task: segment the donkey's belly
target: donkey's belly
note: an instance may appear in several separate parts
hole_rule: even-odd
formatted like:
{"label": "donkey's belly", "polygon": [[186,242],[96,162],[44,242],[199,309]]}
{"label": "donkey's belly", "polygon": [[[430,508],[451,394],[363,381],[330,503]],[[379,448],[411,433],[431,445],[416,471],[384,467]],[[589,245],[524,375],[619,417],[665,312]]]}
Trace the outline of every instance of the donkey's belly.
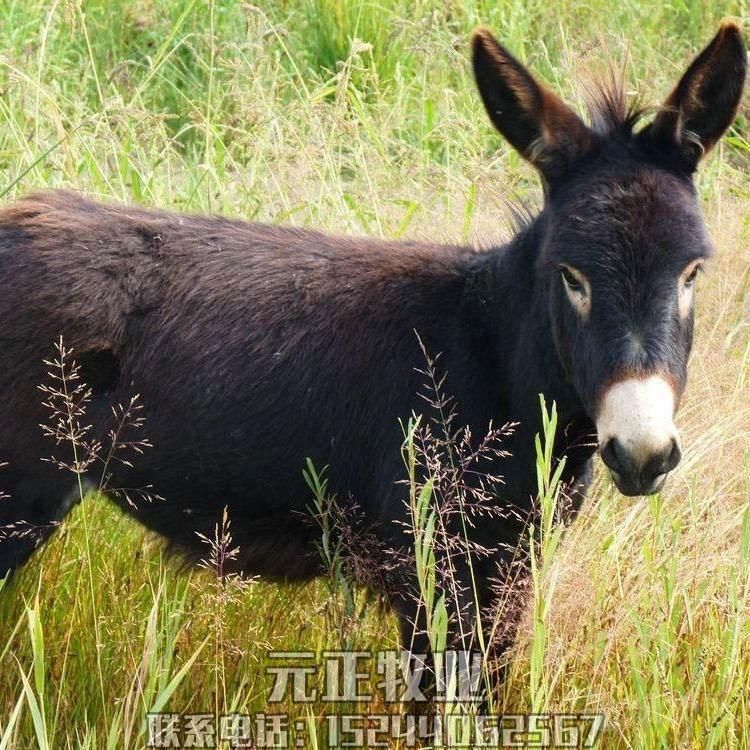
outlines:
{"label": "donkey's belly", "polygon": [[207,485],[198,480],[192,487],[182,484],[171,485],[164,477],[157,477],[148,497],[141,493],[135,500],[132,494],[127,498],[120,492],[111,492],[110,496],[126,512],[167,540],[171,547],[195,562],[205,561],[212,567],[221,559],[224,570],[285,580],[303,580],[316,576],[321,568],[319,555],[315,542],[320,533],[312,513],[281,508],[271,513],[249,495],[231,497],[212,494]]}

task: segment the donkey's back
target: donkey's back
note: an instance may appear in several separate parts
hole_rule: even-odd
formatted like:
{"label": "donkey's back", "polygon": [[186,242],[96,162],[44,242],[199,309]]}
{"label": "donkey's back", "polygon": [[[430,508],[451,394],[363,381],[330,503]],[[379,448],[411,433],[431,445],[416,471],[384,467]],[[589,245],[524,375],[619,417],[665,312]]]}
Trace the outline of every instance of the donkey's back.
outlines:
{"label": "donkey's back", "polygon": [[[70,192],[50,192],[26,198],[0,210],[0,460],[7,463],[0,478],[11,497],[0,506],[0,527],[17,523],[15,540],[0,540],[0,564],[15,568],[68,510],[63,498],[72,480],[41,457],[66,457],[72,448],[45,440],[39,425],[50,418],[38,386],[49,380],[47,361],[60,335],[80,366],[82,379],[94,390],[85,418],[93,427],[92,437],[106,443],[113,424],[112,408],[139,393],[146,421],[142,432],[154,446],[129,467],[109,465],[109,485],[134,489],[137,508],[122,504],[147,524],[189,550],[199,543],[195,532],[210,533],[225,504],[229,506],[246,569],[292,577],[313,572],[305,524],[299,521],[311,499],[301,474],[308,455],[319,466],[330,465],[336,486],[358,500],[373,521],[401,513],[393,488],[402,471],[398,417],[408,417],[418,390],[415,368],[422,364],[414,329],[446,337],[454,326],[450,315],[460,301],[469,251],[457,248],[336,238],[311,231],[97,204]],[[100,481],[101,466],[95,462],[88,472],[95,485]],[[139,490],[146,488],[163,499],[147,501]]]}

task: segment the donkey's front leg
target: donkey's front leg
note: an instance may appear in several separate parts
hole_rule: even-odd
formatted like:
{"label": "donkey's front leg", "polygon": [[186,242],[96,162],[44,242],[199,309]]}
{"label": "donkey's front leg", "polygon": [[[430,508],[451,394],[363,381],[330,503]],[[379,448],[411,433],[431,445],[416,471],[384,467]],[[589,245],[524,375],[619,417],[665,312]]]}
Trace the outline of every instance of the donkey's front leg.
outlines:
{"label": "donkey's front leg", "polygon": [[483,699],[484,693],[481,676],[484,658],[483,647],[484,640],[478,630],[480,623],[479,613],[483,598],[473,590],[471,572],[465,567],[453,573],[442,594],[436,594],[428,614],[428,606],[419,595],[404,589],[391,599],[401,630],[403,695],[406,703],[454,700],[474,702]]}

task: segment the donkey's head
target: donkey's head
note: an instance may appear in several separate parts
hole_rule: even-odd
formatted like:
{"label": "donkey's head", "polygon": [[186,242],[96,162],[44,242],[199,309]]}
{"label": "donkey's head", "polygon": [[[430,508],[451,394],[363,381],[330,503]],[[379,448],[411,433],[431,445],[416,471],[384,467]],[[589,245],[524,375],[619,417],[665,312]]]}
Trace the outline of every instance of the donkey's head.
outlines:
{"label": "donkey's head", "polygon": [[549,313],[560,363],[597,429],[600,452],[621,491],[628,495],[655,493],[680,459],[680,442],[673,418],[685,385],[687,361],[692,344],[695,280],[711,250],[691,178],[700,159],[715,145],[736,114],[746,74],[746,52],[737,26],[728,22],[688,69],[650,124],[635,132],[637,117],[613,91],[605,94],[589,125],[539,82],[486,31],[478,30],[474,37],[473,63],[478,86],[491,120],[512,145],[540,171],[545,189],[545,207],[540,219],[543,235],[538,270],[540,285],[549,300]]}

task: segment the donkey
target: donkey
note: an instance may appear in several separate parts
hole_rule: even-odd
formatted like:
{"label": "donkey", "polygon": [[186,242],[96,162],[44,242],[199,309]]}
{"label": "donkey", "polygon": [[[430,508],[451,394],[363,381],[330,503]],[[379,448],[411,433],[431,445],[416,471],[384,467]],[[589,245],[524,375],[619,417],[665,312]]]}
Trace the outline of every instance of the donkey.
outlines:
{"label": "donkey", "polygon": [[[694,61],[648,125],[636,127],[644,114],[628,107],[621,91],[604,92],[588,125],[482,28],[473,35],[473,68],[481,97],[494,127],[540,172],[545,205],[507,244],[489,249],[334,237],[312,231],[98,204],[70,192],[46,192],[21,199],[0,211],[0,461],[8,499],[0,502],[0,527],[25,522],[26,534],[5,534],[0,543],[0,570],[20,567],[68,511],[67,488],[55,466],[39,461],[51,451],[38,426],[46,419],[38,390],[53,343],[62,334],[93,391],[88,417],[97,436],[105,438],[112,406],[141,393],[149,440],[154,444],[130,469],[113,466],[113,484],[150,485],[161,500],[122,508],[188,553],[203,555],[197,532],[208,536],[227,505],[243,572],[293,580],[311,578],[321,573],[314,528],[304,521],[311,497],[302,475],[306,458],[329,469],[330,491],[346,503],[356,501],[370,530],[386,545],[404,545],[403,419],[431,408],[420,397],[425,352],[439,354],[447,392],[456,399],[459,423],[482,436],[491,424],[517,423],[500,468],[504,483],[495,501],[505,512],[477,523],[471,541],[499,551],[476,562],[472,571],[480,610],[493,604],[492,577],[521,538],[536,492],[534,437],[540,430],[539,393],[557,404],[560,428],[554,458],[567,458],[562,479],[577,506],[586,490],[597,449],[622,494],[633,496],[658,492],[680,459],[680,441],[673,419],[686,382],[696,278],[711,250],[692,179],[696,166],[734,120],[746,76],[746,53],[738,26],[727,22]],[[414,652],[428,651],[420,609],[397,587],[387,593]],[[469,589],[466,567],[456,572]]]}

